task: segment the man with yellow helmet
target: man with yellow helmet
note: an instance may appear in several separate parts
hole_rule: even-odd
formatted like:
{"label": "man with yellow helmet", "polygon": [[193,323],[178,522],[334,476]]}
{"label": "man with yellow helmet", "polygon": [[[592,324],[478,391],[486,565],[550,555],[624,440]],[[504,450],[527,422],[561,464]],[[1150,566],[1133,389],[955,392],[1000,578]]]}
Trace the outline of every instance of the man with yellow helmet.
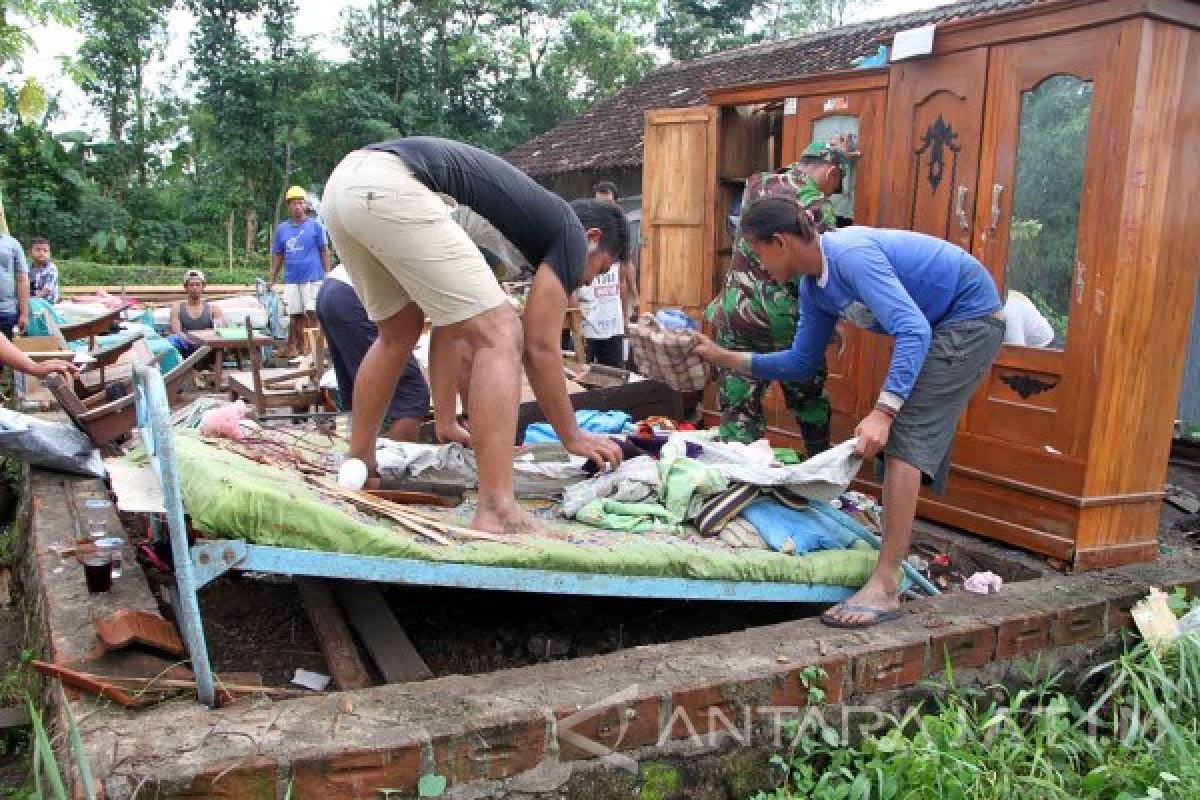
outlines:
{"label": "man with yellow helmet", "polygon": [[317,325],[315,311],[317,293],[326,274],[332,267],[324,229],[317,220],[306,216],[307,196],[303,187],[291,186],[285,194],[289,215],[276,229],[273,242],[270,282],[276,283],[282,267],[285,283],[283,299],[285,311],[290,319],[286,356],[293,357],[305,348],[304,330]]}

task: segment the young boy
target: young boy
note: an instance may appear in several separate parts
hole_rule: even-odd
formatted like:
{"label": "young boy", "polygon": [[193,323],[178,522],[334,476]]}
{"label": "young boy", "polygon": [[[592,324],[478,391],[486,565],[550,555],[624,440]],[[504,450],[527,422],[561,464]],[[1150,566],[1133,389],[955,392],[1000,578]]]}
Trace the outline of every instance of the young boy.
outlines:
{"label": "young boy", "polygon": [[60,299],[59,280],[59,274],[56,266],[51,260],[49,240],[44,237],[32,237],[30,244],[30,253],[32,264],[30,279],[31,285],[31,296],[43,299],[52,304],[58,303]]}

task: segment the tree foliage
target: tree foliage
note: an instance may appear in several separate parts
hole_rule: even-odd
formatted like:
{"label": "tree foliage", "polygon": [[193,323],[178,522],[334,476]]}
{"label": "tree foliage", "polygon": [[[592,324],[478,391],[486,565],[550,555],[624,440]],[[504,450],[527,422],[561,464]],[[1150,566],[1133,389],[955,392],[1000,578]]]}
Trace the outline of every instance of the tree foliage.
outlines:
{"label": "tree foliage", "polygon": [[[282,215],[285,188],[294,184],[318,191],[343,155],[366,144],[405,135],[440,135],[503,152],[641,79],[664,59],[693,57],[749,42],[788,35],[837,22],[851,0],[378,0],[346,7],[336,28],[321,35],[343,47],[349,58],[333,62],[296,33],[297,0],[17,0],[0,7],[0,186],[8,203],[10,225],[19,238],[50,235],[56,254],[101,262],[264,266],[270,231]],[[99,123],[94,130],[52,135],[47,122],[63,116],[57,87],[24,82],[13,71],[29,46],[29,26],[50,20],[75,26],[85,37],[79,53],[60,66],[84,91]],[[183,9],[193,20],[184,64],[164,64],[168,14]]]}

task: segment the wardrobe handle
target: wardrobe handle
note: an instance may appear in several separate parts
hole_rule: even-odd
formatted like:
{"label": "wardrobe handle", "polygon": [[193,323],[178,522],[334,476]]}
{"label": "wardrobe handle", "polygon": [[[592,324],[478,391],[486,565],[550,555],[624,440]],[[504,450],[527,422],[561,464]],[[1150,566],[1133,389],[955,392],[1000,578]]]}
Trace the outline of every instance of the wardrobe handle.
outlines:
{"label": "wardrobe handle", "polygon": [[1001,211],[1000,206],[1000,201],[1004,188],[1001,184],[994,184],[992,189],[991,208],[991,218],[989,232],[995,234],[1000,218]]}
{"label": "wardrobe handle", "polygon": [[969,223],[965,209],[965,200],[969,189],[964,185],[960,185],[957,190],[955,204],[955,215],[959,225],[963,231],[969,230]]}

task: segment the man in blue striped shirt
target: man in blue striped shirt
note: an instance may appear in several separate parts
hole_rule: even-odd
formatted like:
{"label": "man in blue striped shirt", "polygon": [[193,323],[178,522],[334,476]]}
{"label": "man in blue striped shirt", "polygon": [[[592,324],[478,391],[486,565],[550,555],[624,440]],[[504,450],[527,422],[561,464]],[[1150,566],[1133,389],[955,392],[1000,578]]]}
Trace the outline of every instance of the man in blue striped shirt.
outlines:
{"label": "man in blue striped shirt", "polygon": [[1000,349],[1004,333],[1002,305],[994,282],[982,264],[961,248],[938,238],[908,231],[854,227],[817,235],[807,212],[787,198],[767,198],[754,204],[742,214],[741,230],[773,279],[783,281],[803,276],[798,292],[800,319],[791,349],[772,353],[739,353],[721,349],[705,337],[697,337],[696,352],[711,363],[761,379],[800,381],[810,379],[823,362],[823,355],[839,318],[895,338],[892,361],[875,408],[857,427],[857,452],[867,459],[882,455],[886,469],[883,488],[884,524],[883,546],[875,573],[856,595],[822,615],[823,622],[836,627],[866,627],[898,616],[900,562],[908,553],[919,490],[923,482],[941,492],[948,474],[950,450],[959,417]]}

